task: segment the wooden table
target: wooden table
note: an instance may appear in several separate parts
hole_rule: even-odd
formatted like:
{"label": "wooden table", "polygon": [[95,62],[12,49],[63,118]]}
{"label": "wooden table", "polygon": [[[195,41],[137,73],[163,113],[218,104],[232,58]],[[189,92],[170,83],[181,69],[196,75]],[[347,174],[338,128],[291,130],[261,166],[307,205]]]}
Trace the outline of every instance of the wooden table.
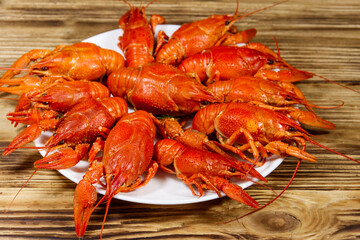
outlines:
{"label": "wooden table", "polygon": [[[294,181],[284,195],[265,209],[239,220],[226,224],[220,224],[249,212],[250,208],[227,198],[223,198],[201,203],[170,206],[140,204],[117,200],[112,200],[103,235],[104,239],[351,239],[360,238],[360,165],[345,158],[309,144],[306,150],[319,158],[317,163],[302,163]],[[360,4],[358,0],[292,0],[275,7],[240,20],[235,24],[242,29],[257,27],[258,33],[254,40],[276,49],[273,37],[277,39],[282,57],[294,66],[323,76],[360,91]],[[119,0],[67,0],[59,1],[37,0],[8,0],[0,2],[0,67],[8,67],[25,52],[37,48],[53,49],[60,44],[71,44],[100,33],[117,28],[118,18],[128,10],[128,6]],[[35,149],[20,149],[6,157],[2,157],[0,163],[0,239],[76,239],[73,220],[72,203],[75,184],[56,171],[38,171],[18,196],[9,210],[4,212],[19,189],[34,171],[33,162],[42,157]],[[316,109],[318,115],[336,124],[337,129],[332,131],[307,128],[318,142],[330,148],[360,160],[360,95],[316,77],[297,84],[309,100],[324,106],[333,106],[339,104],[339,100],[344,101],[344,106],[336,109]],[[199,1],[181,1],[159,0],[147,7],[146,14],[162,14],[169,24],[179,24],[201,19],[213,14],[233,14],[236,7],[236,0]],[[24,127],[13,127],[5,116],[14,109],[16,101],[1,99],[0,104],[0,147],[5,147]],[[297,162],[296,158],[288,158],[268,178],[268,186],[278,193],[285,187],[292,175]],[[101,204],[93,214],[84,239],[99,239],[100,232],[105,206]],[[273,192],[260,186],[253,186],[247,190],[262,206],[275,196]],[[275,2],[262,0],[240,0],[239,13],[247,13],[267,6]],[[130,1],[137,6],[147,1]],[[1,97],[13,97],[2,93]]]}

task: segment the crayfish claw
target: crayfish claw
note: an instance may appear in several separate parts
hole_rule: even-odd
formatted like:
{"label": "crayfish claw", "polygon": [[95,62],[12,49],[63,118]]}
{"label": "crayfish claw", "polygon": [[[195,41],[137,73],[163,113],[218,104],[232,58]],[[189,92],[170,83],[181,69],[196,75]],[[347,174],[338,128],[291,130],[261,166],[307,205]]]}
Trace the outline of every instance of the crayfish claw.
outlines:
{"label": "crayfish claw", "polygon": [[97,199],[97,195],[96,188],[89,182],[85,179],[82,179],[78,184],[75,190],[73,205],[74,209],[74,215],[75,227],[77,236],[82,237],[85,233],[90,217]]}
{"label": "crayfish claw", "polygon": [[304,111],[299,109],[295,109],[290,112],[291,119],[292,118],[300,122],[307,125],[317,127],[328,129],[336,129],[336,125],[326,120],[321,118],[314,113],[309,111]]}
{"label": "crayfish claw", "polygon": [[89,148],[89,144],[82,144],[77,146],[74,151],[72,148],[70,148],[62,149],[57,152],[54,153],[49,156],[34,162],[34,167],[38,169],[40,168],[45,169],[53,169],[57,170],[69,168],[75,166],[79,161],[83,159],[87,156],[87,152]]}
{"label": "crayfish claw", "polygon": [[312,162],[316,162],[316,157],[296,147],[289,145],[286,143],[279,141],[273,141],[266,145],[265,147],[268,151],[278,155],[282,154],[286,154],[292,156],[308,161]]}
{"label": "crayfish claw", "polygon": [[104,198],[99,201],[95,206],[97,199],[97,193],[96,188],[92,185],[98,182],[103,174],[103,165],[94,161],[90,166],[88,171],[85,174],[83,178],[77,185],[75,190],[73,203],[74,215],[75,226],[76,232],[78,237],[82,237],[85,233],[90,217],[93,211]]}
{"label": "crayfish claw", "polygon": [[208,179],[215,185],[213,186],[215,186],[223,192],[229,197],[234,200],[245,204],[249,206],[254,208],[258,208],[259,204],[247,193],[239,186],[233,183],[232,183],[225,179],[220,177],[212,177]]}
{"label": "crayfish claw", "polygon": [[34,140],[41,134],[41,128],[36,124],[32,124],[23,131],[13,139],[13,140],[9,145],[4,151],[2,154],[3,156],[7,156],[8,155],[17,149]]}

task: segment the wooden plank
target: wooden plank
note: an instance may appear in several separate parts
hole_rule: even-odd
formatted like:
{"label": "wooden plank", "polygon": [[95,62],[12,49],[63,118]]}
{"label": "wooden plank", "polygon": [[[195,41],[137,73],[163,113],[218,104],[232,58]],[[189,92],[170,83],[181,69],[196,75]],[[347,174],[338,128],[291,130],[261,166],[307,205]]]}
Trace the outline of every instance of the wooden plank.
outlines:
{"label": "wooden plank", "polygon": [[[359,216],[360,165],[325,150],[309,144],[306,150],[319,158],[317,163],[302,163],[293,183],[283,196],[266,208],[254,214],[230,223],[225,222],[249,212],[250,208],[226,198],[214,200],[202,203],[170,206],[140,204],[116,200],[112,201],[103,234],[103,239],[338,239],[356,239],[360,237]],[[360,6],[357,0],[335,1],[292,0],[267,10],[242,19],[236,25],[241,29],[256,27],[259,33],[254,39],[276,49],[274,35],[278,40],[281,56],[294,66],[342,83],[359,91],[360,61]],[[52,49],[60,44],[70,44],[100,33],[117,28],[118,18],[128,10],[127,4],[117,0],[67,0],[61,1],[35,0],[21,0],[17,1],[3,0],[0,4],[0,66],[8,67],[25,52],[35,48]],[[76,185],[56,171],[38,171],[17,197],[8,211],[4,213],[19,189],[33,173],[33,162],[41,157],[35,149],[21,149],[0,160],[0,239],[76,239],[73,220],[72,201]],[[338,129],[329,131],[306,127],[319,143],[360,160],[360,116],[359,105],[360,95],[316,77],[297,84],[309,100],[321,106],[334,106],[344,101],[344,107],[333,109],[315,109],[318,115],[336,124]],[[170,25],[202,19],[212,14],[233,14],[236,7],[236,0],[208,1],[178,1],[159,0],[152,3],[146,10],[148,16],[161,13]],[[15,108],[16,101],[0,99],[0,147],[5,147],[24,127],[14,128],[4,116]],[[287,158],[285,162],[268,177],[268,186],[278,193],[285,187],[292,175],[297,162],[295,158]],[[94,212],[84,239],[99,239],[105,206],[100,205]],[[247,190],[260,204],[267,204],[276,194],[256,184]],[[239,1],[239,12],[243,14],[268,6],[275,1]],[[144,1],[130,1],[134,5],[145,5]],[[12,95],[0,94],[1,99]]]}

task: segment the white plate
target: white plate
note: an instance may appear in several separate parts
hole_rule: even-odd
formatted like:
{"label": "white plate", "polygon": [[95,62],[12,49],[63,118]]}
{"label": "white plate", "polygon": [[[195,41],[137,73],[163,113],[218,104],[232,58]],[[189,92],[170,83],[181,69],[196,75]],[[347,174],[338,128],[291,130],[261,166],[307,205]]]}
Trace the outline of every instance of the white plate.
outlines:
{"label": "white plate", "polygon": [[[145,186],[134,191],[126,193],[119,193],[113,198],[115,198],[132,202],[149,204],[170,205],[196,203],[210,200],[218,198],[218,195],[212,191],[205,191],[203,196],[199,198],[193,195],[188,187],[174,175],[165,173],[159,170],[154,178]],[[121,52],[117,45],[118,43],[118,37],[124,32],[120,29],[113,30],[103,33],[84,40],[84,42],[92,42],[103,48],[110,49]],[[86,161],[80,161],[77,165],[71,168],[63,170],[59,170],[59,172],[72,181],[76,183],[80,181],[87,170],[88,164]],[[278,167],[284,159],[276,156],[270,159],[261,167],[256,169],[265,177]],[[169,36],[181,26],[177,25],[158,25],[156,29],[156,34],[159,30],[163,30]],[[51,136],[52,132],[44,132],[39,138],[34,141],[36,146],[43,146],[46,140]],[[240,180],[232,181],[238,184],[244,189],[253,184],[253,182]],[[99,194],[104,194],[105,190],[99,183],[96,187]],[[44,156],[47,152],[43,150],[39,152]]]}

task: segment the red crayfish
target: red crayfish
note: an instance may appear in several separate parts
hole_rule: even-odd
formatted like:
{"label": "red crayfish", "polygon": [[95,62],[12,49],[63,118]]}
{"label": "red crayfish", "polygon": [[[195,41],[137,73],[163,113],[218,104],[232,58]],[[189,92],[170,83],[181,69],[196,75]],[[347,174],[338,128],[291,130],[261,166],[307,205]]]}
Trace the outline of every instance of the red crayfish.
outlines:
{"label": "red crayfish", "polygon": [[151,62],[155,60],[153,56],[154,52],[154,34],[156,25],[165,23],[165,20],[162,16],[158,15],[152,15],[149,23],[146,18],[145,11],[146,8],[151,2],[146,6],[140,9],[132,6],[126,1],[123,1],[130,6],[130,10],[121,17],[119,21],[119,27],[124,31],[122,36],[119,37],[120,43],[118,44],[120,48],[124,53],[126,60],[126,67],[138,67]]}
{"label": "red crayfish", "polygon": [[[212,104],[198,111],[194,117],[192,127],[196,130],[208,135],[215,131],[222,146],[238,154],[242,158],[255,163],[261,165],[258,161],[269,157],[268,153],[278,155],[288,155],[312,162],[316,161],[316,157],[308,153],[303,150],[289,144],[294,143],[301,146],[305,149],[306,141],[310,142],[316,145],[355,161],[351,158],[326,147],[314,141],[304,129],[294,120],[281,113],[265,108],[246,103],[222,103],[220,104]],[[242,153],[250,149],[255,159],[250,159]]]}
{"label": "red crayfish", "polygon": [[178,68],[186,72],[196,74],[200,81],[204,81],[208,84],[218,80],[227,80],[242,76],[252,76],[277,81],[291,82],[303,80],[311,77],[314,75],[307,72],[296,69],[287,63],[273,52],[267,47],[261,44],[250,44],[245,46],[216,46],[194,55],[182,61]]}
{"label": "red crayfish", "polygon": [[125,59],[121,54],[112,50],[104,49],[92,43],[80,42],[68,46],[64,45],[60,45],[52,51],[48,50],[38,49],[31,50],[20,57],[2,77],[0,80],[0,85],[8,84],[9,85],[13,85],[11,82],[14,76],[18,75],[23,69],[29,65],[28,70],[30,74],[35,74],[43,76],[67,76],[76,80],[96,80],[100,79],[125,65]]}
{"label": "red crayfish", "polygon": [[249,42],[253,38],[256,33],[256,29],[251,29],[239,32],[233,25],[237,20],[282,3],[277,3],[268,7],[264,8],[242,16],[237,16],[238,8],[238,0],[237,2],[237,7],[235,13],[232,15],[214,15],[202,20],[184,24],[176,31],[172,35],[168,41],[164,44],[162,44],[166,41],[162,40],[167,38],[162,31],[158,36],[158,44],[157,49],[159,49],[156,54],[156,61],[177,66],[183,59],[191,56],[213,46],[224,44],[245,43]]}
{"label": "red crayfish", "polygon": [[171,65],[160,63],[150,63],[138,68],[123,68],[111,74],[108,78],[108,87],[113,95],[125,98],[133,106],[139,110],[144,110],[154,114],[173,115],[184,115],[196,112],[200,109],[202,103],[216,102],[217,100],[204,86],[191,77]]}
{"label": "red crayfish", "polygon": [[199,191],[199,198],[203,195],[203,188],[209,189],[214,191],[220,196],[220,191],[224,192],[226,195],[235,200],[256,208],[260,205],[253,199],[239,186],[230,182],[229,179],[234,176],[247,180],[252,176],[259,176],[264,179],[251,165],[244,162],[233,160],[209,151],[197,149],[192,147],[186,146],[176,141],[169,139],[164,139],[159,141],[155,144],[154,157],[159,164],[161,168],[170,173],[176,174],[178,178],[188,185],[194,195],[197,195],[193,189],[192,184],[196,186]]}
{"label": "red crayfish", "polygon": [[42,82],[41,86],[35,87],[30,86],[28,91],[24,91],[20,98],[16,107],[15,112],[22,111],[34,107],[44,109],[49,109],[63,113],[68,111],[75,105],[91,98],[100,99],[110,97],[110,92],[108,88],[99,82],[93,81],[77,81],[65,79],[61,77],[60,78],[52,77],[43,77],[41,81]]}
{"label": "red crayfish", "polygon": [[[54,130],[54,135],[43,145],[51,150],[59,149],[60,150],[42,159],[35,162],[35,167],[38,168],[64,169],[73,166],[86,156],[91,144],[95,141],[98,136],[102,136],[108,133],[118,118],[127,113],[128,108],[126,102],[121,98],[115,98],[113,97],[100,100],[96,100],[91,98],[84,102],[75,105],[71,110],[67,112],[60,118],[55,118],[55,126],[44,124],[49,121],[48,119],[36,121],[17,136],[4,151],[2,155],[7,155],[18,148],[35,139],[45,130]],[[22,122],[22,118],[18,116],[9,120]],[[74,151],[72,147],[76,147]]]}
{"label": "red crayfish", "polygon": [[[156,173],[158,166],[156,162],[152,161],[156,129],[151,116],[147,112],[139,110],[122,117],[113,128],[107,137],[103,149],[103,154],[101,161],[97,159],[89,159],[90,168],[78,184],[75,190],[74,201],[74,212],[76,232],[79,237],[84,235],[91,214],[98,204],[107,200],[107,205],[104,220],[105,220],[111,199],[118,193],[131,191],[145,185]],[[97,199],[94,184],[100,181],[102,175],[105,179],[106,191],[104,197],[95,205]],[[139,176],[148,170],[147,176],[143,181]]]}

